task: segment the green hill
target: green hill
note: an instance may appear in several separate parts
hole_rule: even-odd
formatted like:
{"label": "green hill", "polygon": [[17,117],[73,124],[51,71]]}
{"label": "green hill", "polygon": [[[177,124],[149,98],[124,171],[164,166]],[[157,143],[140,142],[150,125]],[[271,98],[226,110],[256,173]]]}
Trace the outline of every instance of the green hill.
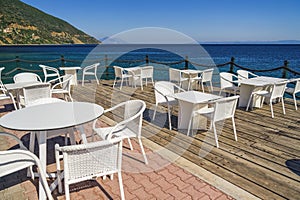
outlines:
{"label": "green hill", "polygon": [[92,37],[77,29],[70,24],[62,20],[45,13],[18,0],[0,0],[0,45],[3,44],[96,44],[100,42]]}

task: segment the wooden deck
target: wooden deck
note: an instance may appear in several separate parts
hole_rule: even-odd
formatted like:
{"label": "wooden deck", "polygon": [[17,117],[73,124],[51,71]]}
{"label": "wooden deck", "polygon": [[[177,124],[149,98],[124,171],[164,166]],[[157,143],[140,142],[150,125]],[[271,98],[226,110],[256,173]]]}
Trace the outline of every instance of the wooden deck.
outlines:
{"label": "wooden deck", "polygon": [[238,137],[238,141],[234,140],[232,129],[230,121],[220,125],[222,129],[219,139],[220,149],[216,148],[214,138],[212,133],[208,131],[198,131],[193,137],[180,133],[176,129],[177,125],[177,108],[174,109],[172,119],[173,130],[169,131],[166,119],[166,109],[160,107],[157,114],[157,118],[153,122],[151,120],[155,103],[153,87],[149,84],[143,91],[126,87],[121,90],[112,88],[112,81],[101,80],[101,83],[98,87],[94,84],[86,84],[83,88],[80,84],[73,89],[73,96],[76,101],[83,101],[94,102],[106,108],[110,107],[117,102],[133,99],[141,99],[145,101],[147,105],[147,109],[144,116],[142,135],[153,142],[166,148],[184,158],[246,191],[262,199],[300,199],[300,110],[296,111],[292,102],[289,98],[285,100],[286,115],[282,114],[281,104],[275,104],[274,109],[275,119],[271,118],[270,108],[267,104],[262,108],[247,112],[243,109],[238,108],[235,117]]}

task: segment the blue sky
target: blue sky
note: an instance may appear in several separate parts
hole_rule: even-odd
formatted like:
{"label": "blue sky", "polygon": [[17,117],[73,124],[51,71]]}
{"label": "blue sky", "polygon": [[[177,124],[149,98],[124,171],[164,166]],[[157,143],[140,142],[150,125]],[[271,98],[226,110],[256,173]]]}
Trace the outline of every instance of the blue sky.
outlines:
{"label": "blue sky", "polygon": [[68,22],[77,28],[98,39],[116,34],[120,32],[136,28],[147,27],[159,27],[171,29],[181,32],[201,42],[240,41],[259,41],[294,40],[300,40],[300,0],[153,0],[149,1],[141,0],[84,0],[21,0],[21,1]]}

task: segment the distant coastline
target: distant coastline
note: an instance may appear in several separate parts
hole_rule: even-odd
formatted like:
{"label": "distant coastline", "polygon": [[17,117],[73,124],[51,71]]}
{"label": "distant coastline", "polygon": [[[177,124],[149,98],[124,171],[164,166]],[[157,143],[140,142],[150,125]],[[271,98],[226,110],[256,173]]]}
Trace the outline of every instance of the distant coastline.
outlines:
{"label": "distant coastline", "polygon": [[277,41],[223,41],[217,42],[213,41],[209,42],[198,42],[201,44],[221,44],[230,45],[235,44],[248,45],[246,44],[255,45],[286,45],[294,45],[292,44],[298,45],[300,44],[300,40],[279,40]]}

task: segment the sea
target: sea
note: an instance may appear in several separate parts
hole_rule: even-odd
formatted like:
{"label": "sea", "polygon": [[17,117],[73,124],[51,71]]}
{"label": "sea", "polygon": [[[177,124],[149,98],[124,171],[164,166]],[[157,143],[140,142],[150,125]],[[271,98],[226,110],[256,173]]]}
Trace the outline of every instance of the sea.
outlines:
{"label": "sea", "polygon": [[[171,67],[182,69],[186,67],[200,69],[215,67],[215,74],[224,71],[229,71],[230,65],[221,66],[222,64],[230,62],[233,57],[237,65],[254,71],[261,70],[270,69],[271,71],[261,72],[255,72],[256,74],[269,76],[282,77],[282,70],[271,70],[283,66],[285,61],[288,61],[288,67],[293,70],[300,73],[300,44],[202,44],[176,44],[172,45],[168,44],[101,44],[99,45],[6,45],[0,46],[0,67],[5,67],[2,73],[2,81],[5,83],[11,82],[14,75],[22,71],[32,71],[42,75],[42,71],[38,64],[44,64],[58,68],[62,66],[79,66],[83,67],[89,64],[97,62],[101,63],[98,73],[102,79],[110,79],[114,78],[112,68],[107,66],[118,65],[124,67],[131,67],[149,64],[154,66],[154,79],[159,80],[168,79],[167,69]],[[292,73],[287,73],[287,78],[293,78],[300,76]],[[238,67],[234,67],[234,71],[238,70]],[[81,74],[78,71],[80,79]]]}

